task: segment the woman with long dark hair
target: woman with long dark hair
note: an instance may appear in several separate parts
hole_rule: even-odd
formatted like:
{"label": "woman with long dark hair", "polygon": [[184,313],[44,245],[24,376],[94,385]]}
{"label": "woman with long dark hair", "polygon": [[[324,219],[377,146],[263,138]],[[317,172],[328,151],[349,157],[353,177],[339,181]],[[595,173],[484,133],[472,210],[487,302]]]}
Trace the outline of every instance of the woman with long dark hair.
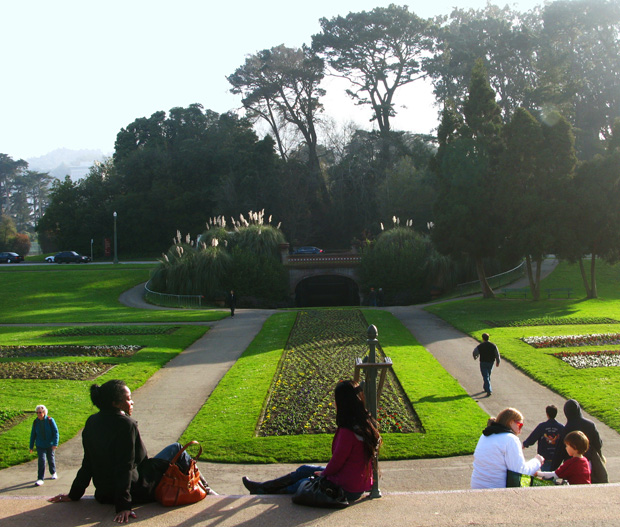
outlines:
{"label": "woman with long dark hair", "polygon": [[348,380],[339,383],[335,389],[336,418],[337,430],[332,443],[332,456],[327,466],[303,465],[293,472],[277,479],[261,483],[252,481],[245,477],[241,480],[251,494],[275,494],[279,493],[294,494],[302,482],[313,475],[326,477],[329,481],[342,487],[349,502],[357,500],[366,492],[372,490],[373,480],[373,470],[377,465],[378,453],[381,443],[381,438],[375,421],[366,408],[362,388],[355,382]]}
{"label": "woman with long dark hair", "polygon": [[[52,503],[60,502],[77,501],[83,496],[92,479],[95,489],[95,499],[101,503],[111,503],[116,505],[116,514],[113,521],[124,523],[137,516],[132,509],[134,504],[145,503],[155,501],[155,490],[170,462],[182,447],[179,443],[171,444],[153,458],[148,457],[146,448],[141,438],[136,421],[131,418],[134,404],[129,387],[121,380],[111,380],[101,385],[93,384],[90,390],[91,400],[100,411],[87,419],[82,435],[84,454],[82,464],[73,482],[69,494],[60,494],[49,499]],[[186,473],[192,461],[185,450],[176,464]],[[204,480],[203,485],[208,489]]]}

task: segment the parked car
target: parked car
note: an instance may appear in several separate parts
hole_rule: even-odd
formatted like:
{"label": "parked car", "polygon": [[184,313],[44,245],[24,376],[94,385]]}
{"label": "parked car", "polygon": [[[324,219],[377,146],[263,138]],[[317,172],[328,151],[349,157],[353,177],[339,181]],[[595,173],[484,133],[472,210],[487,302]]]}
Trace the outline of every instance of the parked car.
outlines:
{"label": "parked car", "polygon": [[58,253],[54,256],[54,263],[86,263],[90,262],[90,257],[81,255],[74,251],[66,251]]}
{"label": "parked car", "polygon": [[0,263],[16,263],[23,262],[24,258],[18,254],[14,252],[4,252],[0,253]]}
{"label": "parked car", "polygon": [[319,254],[325,252],[321,249],[313,246],[304,246],[296,249],[293,253],[294,254]]}
{"label": "parked car", "polygon": [[45,262],[48,263],[54,263],[54,256],[49,256],[45,257]]}

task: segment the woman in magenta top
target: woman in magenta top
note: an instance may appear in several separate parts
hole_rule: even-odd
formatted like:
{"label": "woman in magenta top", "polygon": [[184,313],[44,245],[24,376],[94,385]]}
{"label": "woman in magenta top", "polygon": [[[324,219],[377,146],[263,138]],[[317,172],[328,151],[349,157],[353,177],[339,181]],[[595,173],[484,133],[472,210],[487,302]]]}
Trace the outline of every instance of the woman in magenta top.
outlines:
{"label": "woman in magenta top", "polygon": [[335,387],[336,418],[337,430],[332,443],[332,457],[326,467],[303,465],[293,472],[277,479],[261,483],[252,481],[245,477],[241,480],[251,494],[275,494],[279,493],[294,494],[302,482],[313,475],[322,475],[332,482],[342,487],[348,500],[353,501],[359,499],[363,493],[371,490],[373,483],[373,469],[376,465],[381,439],[376,423],[366,408],[362,388],[354,381],[342,381]]}

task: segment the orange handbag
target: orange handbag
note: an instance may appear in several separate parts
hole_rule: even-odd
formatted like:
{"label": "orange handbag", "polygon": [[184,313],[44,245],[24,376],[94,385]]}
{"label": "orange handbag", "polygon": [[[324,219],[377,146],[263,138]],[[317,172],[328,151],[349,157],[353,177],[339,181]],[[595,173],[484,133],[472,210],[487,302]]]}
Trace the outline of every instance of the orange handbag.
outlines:
{"label": "orange handbag", "polygon": [[[200,446],[198,441],[191,441],[184,446],[175,456],[170,463],[169,467],[163,475],[155,490],[155,495],[158,502],[164,506],[175,506],[195,503],[204,499],[209,492],[209,488],[205,487],[201,479],[201,475],[194,459],[191,462],[188,473],[183,473],[176,463],[181,455],[190,445],[197,444]],[[197,458],[203,452],[201,446]]]}

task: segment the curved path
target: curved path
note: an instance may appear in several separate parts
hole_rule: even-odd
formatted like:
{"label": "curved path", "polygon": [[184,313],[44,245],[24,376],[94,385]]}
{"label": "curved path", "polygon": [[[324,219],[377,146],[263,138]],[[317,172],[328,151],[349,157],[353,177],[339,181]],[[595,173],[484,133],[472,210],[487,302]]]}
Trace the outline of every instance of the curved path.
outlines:
{"label": "curved path", "polygon": [[[606,524],[605,519],[620,514],[620,507],[615,499],[617,488],[613,485],[592,487],[575,495],[575,489],[535,489],[553,493],[558,508],[544,519],[534,512],[531,521],[524,522],[522,514],[548,499],[538,498],[534,490],[522,493],[509,489],[495,491],[501,493],[496,501],[490,493],[482,503],[478,491],[460,490],[469,488],[472,455],[452,458],[382,462],[381,490],[386,496],[370,509],[368,502],[327,517],[317,511],[297,508],[291,513],[289,499],[248,497],[240,481],[242,475],[265,479],[277,476],[297,465],[239,465],[199,463],[215,490],[230,497],[212,498],[190,508],[179,509],[164,515],[160,509],[144,509],[150,525],[266,525],[331,525],[377,525],[386,521],[393,525],[410,525],[413,516],[417,525],[448,525],[461,524],[496,525],[505,521],[514,525],[589,525],[588,520],[596,518]],[[272,311],[237,310],[235,319],[228,318],[212,324],[209,332],[161,369],[134,393],[135,415],[150,452],[154,452],[178,438],[225,373],[250,343]],[[482,397],[478,363],[471,359],[471,351],[478,343],[424,310],[424,305],[388,308],[461,384],[486,412],[493,415],[506,406],[515,406],[525,413],[524,438],[544,416],[544,407],[551,402],[562,408],[564,399],[533,381],[505,361],[493,373],[494,393],[490,398]],[[0,518],[13,519],[12,525],[42,525],[48,521],[45,511],[49,509],[40,498],[68,490],[81,459],[81,445],[79,436],[62,444],[58,450],[59,479],[37,488],[32,486],[36,468],[36,461],[0,471],[0,512]],[[620,462],[620,435],[595,419],[603,437],[611,481],[618,482]],[[79,506],[87,508],[91,523],[72,523],[76,525],[96,525],[109,520],[109,509],[87,506],[82,501]],[[135,308],[147,306],[141,300],[142,285],[122,294],[122,302]],[[580,505],[596,505],[596,510],[583,515]],[[56,506],[58,511],[68,515],[72,505]],[[432,491],[451,491],[450,498]],[[507,511],[509,502],[514,504],[515,512]],[[191,509],[195,512],[189,515],[182,513]],[[245,496],[239,503],[236,494]],[[533,447],[527,454],[535,454]]]}

